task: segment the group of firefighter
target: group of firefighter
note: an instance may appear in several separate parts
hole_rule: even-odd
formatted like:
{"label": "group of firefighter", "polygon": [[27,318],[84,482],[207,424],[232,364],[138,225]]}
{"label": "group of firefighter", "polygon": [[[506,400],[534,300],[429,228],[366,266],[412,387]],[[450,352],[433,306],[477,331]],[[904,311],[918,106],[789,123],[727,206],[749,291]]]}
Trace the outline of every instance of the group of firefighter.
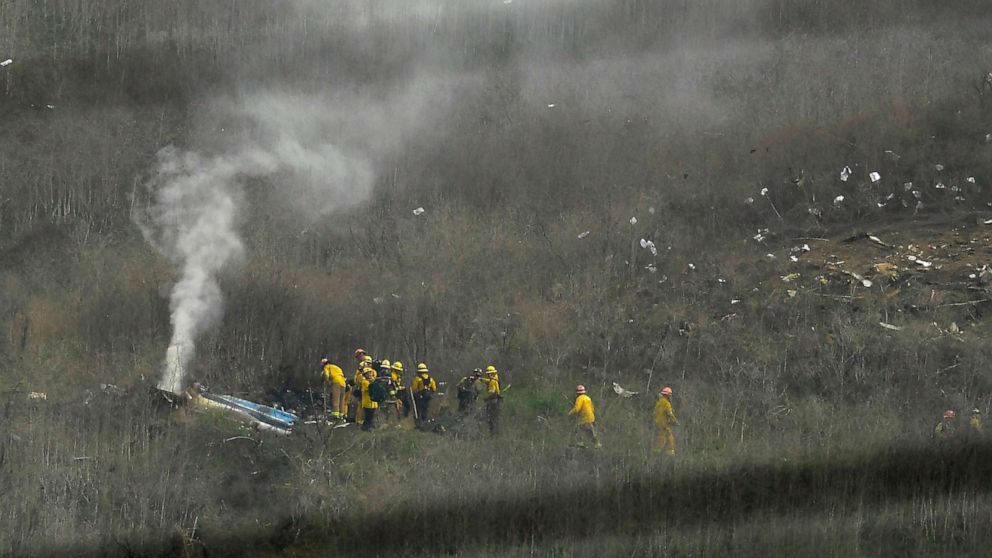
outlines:
{"label": "group of firefighter", "polygon": [[957,413],[953,410],[948,410],[944,411],[942,419],[937,423],[933,429],[933,438],[939,443],[946,443],[958,439],[978,439],[984,435],[981,415],[981,411],[977,408],[973,408],[966,428],[959,428],[957,424]]}
{"label": "group of firefighter", "polygon": [[[375,428],[376,424],[397,424],[412,414],[416,424],[421,427],[429,422],[431,403],[438,391],[438,385],[426,363],[418,364],[412,381],[408,385],[404,377],[405,369],[402,361],[376,360],[362,348],[355,350],[357,367],[353,378],[347,378],[343,370],[325,358],[321,360],[323,377],[328,388],[327,413],[332,419],[345,420],[359,424],[367,431]],[[484,401],[490,434],[494,435],[498,433],[502,394],[498,370],[490,364],[485,371],[477,369],[458,383],[459,412],[468,414],[472,410],[480,392]]]}
{"label": "group of firefighter", "polygon": [[[362,430],[369,431],[375,428],[377,423],[384,425],[398,424],[412,414],[418,428],[430,422],[431,402],[438,391],[438,385],[425,362],[418,364],[413,380],[408,386],[404,378],[405,368],[401,361],[377,360],[360,347],[354,354],[357,364],[353,378],[347,378],[343,370],[325,358],[321,360],[321,371],[327,388],[325,397],[326,413],[332,419],[353,422],[361,425]],[[490,364],[485,370],[478,368],[461,379],[456,385],[459,415],[467,415],[474,412],[477,399],[481,396],[484,402],[486,419],[490,435],[498,435],[503,393],[497,368]],[[660,390],[654,413],[657,434],[654,450],[673,457],[677,449],[673,428],[679,424],[671,404],[672,388],[667,386]],[[596,431],[595,407],[584,385],[576,386],[576,398],[568,416],[575,416],[579,434],[599,450],[602,446]],[[578,447],[588,447],[584,441],[578,441]]]}

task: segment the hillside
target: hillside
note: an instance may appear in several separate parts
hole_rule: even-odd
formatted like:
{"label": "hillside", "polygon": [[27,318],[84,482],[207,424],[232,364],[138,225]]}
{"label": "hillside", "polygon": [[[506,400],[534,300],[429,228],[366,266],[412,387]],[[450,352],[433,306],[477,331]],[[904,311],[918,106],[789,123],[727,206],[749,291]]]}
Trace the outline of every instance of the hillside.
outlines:
{"label": "hillside", "polygon": [[[992,376],[988,373],[992,269],[992,12],[979,0],[840,2],[815,0],[589,1],[554,0],[186,1],[110,0],[98,3],[8,0],[0,11],[0,391],[5,434],[0,435],[0,555],[320,555],[394,553],[507,555],[816,554],[860,555],[974,553],[992,540],[983,437],[953,449],[935,445],[930,434],[945,409],[992,411]],[[351,373],[355,347],[413,366],[424,361],[447,393],[435,404],[443,429],[336,430],[312,416],[321,357]],[[252,431],[225,414],[170,407],[155,389],[179,392],[196,380],[218,393],[298,407],[309,423],[286,438]],[[487,438],[484,413],[452,419],[452,386],[472,369],[496,364],[507,393],[501,434]],[[578,383],[588,386],[605,448],[599,454],[574,449],[575,427],[563,417]],[[680,452],[674,461],[651,454],[655,392],[673,386]],[[363,526],[379,520],[399,537],[369,551]],[[640,394],[618,398],[613,382]],[[437,523],[429,537],[410,525]]]}

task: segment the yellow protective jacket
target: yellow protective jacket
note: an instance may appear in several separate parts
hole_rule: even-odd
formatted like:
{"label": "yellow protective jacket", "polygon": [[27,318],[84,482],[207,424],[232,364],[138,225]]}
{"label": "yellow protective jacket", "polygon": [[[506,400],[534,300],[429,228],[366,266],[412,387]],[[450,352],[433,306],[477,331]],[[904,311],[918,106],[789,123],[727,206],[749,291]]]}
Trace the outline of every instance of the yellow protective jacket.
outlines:
{"label": "yellow protective jacket", "polygon": [[980,416],[974,415],[969,418],[969,425],[973,433],[981,434],[983,431],[982,421]]}
{"label": "yellow protective jacket", "polygon": [[372,382],[362,376],[361,382],[358,384],[361,388],[362,399],[362,407],[366,409],[378,409],[378,403],[372,400],[369,395],[369,388]]}
{"label": "yellow protective jacket", "polygon": [[479,378],[483,381],[486,382],[487,386],[486,394],[484,400],[498,399],[501,395],[501,389],[498,375],[495,374],[491,376]]}
{"label": "yellow protective jacket", "polygon": [[[360,385],[364,378],[363,369],[357,370],[355,375],[354,380],[355,385]],[[371,374],[372,380],[376,379],[377,375],[374,369],[369,368],[372,370]]]}
{"label": "yellow protective jacket", "polygon": [[391,374],[392,381],[396,383],[397,389],[401,389],[405,387],[402,382],[402,376],[396,372],[394,370]]}
{"label": "yellow protective jacket", "polygon": [[589,396],[585,394],[582,394],[577,397],[573,408],[569,411],[568,415],[576,415],[578,419],[578,424],[582,425],[595,423],[595,414],[593,402]]}
{"label": "yellow protective jacket", "polygon": [[416,394],[426,389],[435,392],[437,391],[437,386],[435,380],[428,375],[425,376],[429,378],[429,382],[425,382],[424,379],[425,375],[422,375],[418,373],[413,382],[411,387],[413,392]]}
{"label": "yellow protective jacket", "polygon": [[660,397],[655,408],[654,417],[655,423],[658,428],[667,428],[671,426],[679,424],[674,414],[672,405],[669,399],[665,397]]}
{"label": "yellow protective jacket", "polygon": [[344,373],[341,368],[335,365],[329,363],[324,366],[323,371],[325,381],[338,386],[344,387],[346,384]]}

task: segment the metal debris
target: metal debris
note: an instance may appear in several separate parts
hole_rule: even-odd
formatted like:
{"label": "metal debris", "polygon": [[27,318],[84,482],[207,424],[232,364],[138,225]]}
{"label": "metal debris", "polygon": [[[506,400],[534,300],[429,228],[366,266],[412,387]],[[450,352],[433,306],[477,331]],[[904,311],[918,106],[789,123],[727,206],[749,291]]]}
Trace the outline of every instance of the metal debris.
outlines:
{"label": "metal debris", "polygon": [[616,394],[623,398],[629,399],[636,396],[640,393],[638,392],[631,391],[624,388],[614,381],[612,384],[613,390]]}
{"label": "metal debris", "polygon": [[868,175],[872,183],[876,183],[880,181],[881,177],[881,175],[877,172],[872,172]]}
{"label": "metal debris", "polygon": [[842,195],[838,195],[834,200],[834,204],[836,204],[838,205],[844,201],[845,197]]}
{"label": "metal debris", "polygon": [[846,166],[841,170],[840,175],[840,180],[844,182],[848,181],[852,173],[852,169],[848,166]]}
{"label": "metal debris", "polygon": [[587,230],[577,235],[577,238],[581,240],[588,236],[591,232],[592,231]]}
{"label": "metal debris", "polygon": [[9,59],[3,60],[5,61],[0,62],[0,67],[5,67],[13,63],[13,60],[8,58]]}
{"label": "metal debris", "polygon": [[418,216],[422,215],[425,211],[424,207],[419,207],[413,210],[413,215]]}

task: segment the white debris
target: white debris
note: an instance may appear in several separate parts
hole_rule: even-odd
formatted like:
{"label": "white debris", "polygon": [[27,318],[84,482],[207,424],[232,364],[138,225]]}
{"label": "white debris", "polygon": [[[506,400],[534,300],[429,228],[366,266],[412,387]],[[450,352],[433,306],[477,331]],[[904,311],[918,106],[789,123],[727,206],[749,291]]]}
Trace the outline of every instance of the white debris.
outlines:
{"label": "white debris", "polygon": [[901,157],[893,151],[891,150],[885,150],[884,153],[890,156],[893,160],[898,161]]}
{"label": "white debris", "polygon": [[508,5],[512,3],[512,0],[503,0],[503,4],[506,5]]}
{"label": "white debris", "polygon": [[845,198],[843,195],[838,195],[834,200],[834,204],[839,204],[843,202]]}
{"label": "white debris", "polygon": [[637,396],[640,392],[634,392],[626,389],[621,386],[617,383],[613,382],[612,386],[615,393],[620,396],[624,398],[631,398]]}
{"label": "white debris", "polygon": [[889,201],[895,198],[895,193],[891,193],[887,195],[885,199],[887,201]]}
{"label": "white debris", "polygon": [[51,104],[46,104],[46,108],[50,110],[54,110],[55,106]]}
{"label": "white debris", "polygon": [[422,215],[425,211],[424,207],[419,207],[413,210],[413,215],[418,216]]}
{"label": "white debris", "polygon": [[960,196],[955,196],[954,201],[963,202],[967,200],[962,196],[958,195]]}
{"label": "white debris", "polygon": [[696,267],[693,263],[689,263],[688,265],[688,269],[692,271],[693,271],[697,268]]}
{"label": "white debris", "polygon": [[769,233],[768,227],[763,229],[758,229],[757,234],[752,237],[755,241],[759,242],[763,242],[767,237]]}
{"label": "white debris", "polygon": [[547,108],[555,108],[556,106],[556,104],[555,103],[551,103],[547,105]]}
{"label": "white debris", "polygon": [[635,225],[637,224],[637,220],[636,217],[631,217],[630,221],[629,221],[631,225]]}
{"label": "white debris", "polygon": [[587,230],[577,235],[577,238],[581,240],[588,236],[591,232],[592,231]]}
{"label": "white debris", "polygon": [[657,271],[657,267],[652,265],[650,265],[645,267],[645,269],[649,271],[651,273],[656,273]]}
{"label": "white debris", "polygon": [[936,189],[941,190],[946,189],[946,187],[942,182],[938,182],[935,186]]}
{"label": "white debris", "polygon": [[877,172],[870,172],[869,177],[872,182],[872,183],[876,183],[880,181],[881,177],[881,175]]}
{"label": "white debris", "polygon": [[763,196],[767,196],[768,192],[768,188],[762,188],[761,192],[760,190],[760,195]]}
{"label": "white debris", "polygon": [[3,60],[5,61],[0,62],[0,67],[5,67],[13,63],[13,60],[8,58],[9,59]]}
{"label": "white debris", "polygon": [[913,183],[911,182],[905,182],[903,185],[905,191],[909,191],[912,190],[913,186]]}
{"label": "white debris", "polygon": [[741,302],[739,299],[731,299],[730,303],[731,305],[735,305]]}
{"label": "white debris", "polygon": [[727,281],[726,280],[722,278],[719,278],[717,279],[718,283],[722,284],[726,284]]}
{"label": "white debris", "polygon": [[745,203],[750,205],[754,203],[754,198],[752,197],[748,197],[745,199]]}
{"label": "white debris", "polygon": [[884,322],[879,322],[879,325],[884,328],[889,330],[896,331],[901,331],[903,328],[899,326],[895,326],[895,325]]}
{"label": "white debris", "polygon": [[912,194],[915,198],[920,199],[922,194],[921,191],[917,190],[913,190],[915,191],[912,191]]}
{"label": "white debris", "polygon": [[640,241],[641,248],[647,249],[651,252],[653,256],[657,256],[658,252],[656,247],[653,241],[647,240],[642,238]]}
{"label": "white debris", "polygon": [[43,392],[29,392],[27,396],[29,400],[47,400],[47,394]]}
{"label": "white debris", "polygon": [[971,176],[966,178],[966,181],[972,184],[976,184],[976,180],[974,176]]}
{"label": "white debris", "polygon": [[657,212],[656,211],[655,207],[651,206],[648,209],[649,214],[653,215]]}
{"label": "white debris", "polygon": [[845,166],[841,171],[840,173],[840,177],[841,181],[846,182],[850,177],[852,173],[852,171],[849,166]]}
{"label": "white debris", "polygon": [[944,165],[938,163],[938,164],[935,165],[935,169],[939,172],[944,170]]}
{"label": "white debris", "polygon": [[799,261],[798,257],[794,255],[790,255],[790,261],[794,263],[800,262]]}
{"label": "white debris", "polygon": [[[775,255],[771,253],[769,253],[765,256],[770,260],[775,260],[777,259]],[[989,224],[992,224],[992,220],[989,220]]]}
{"label": "white debris", "polygon": [[992,143],[992,133],[988,133],[987,135],[986,133],[985,139],[986,143]]}

